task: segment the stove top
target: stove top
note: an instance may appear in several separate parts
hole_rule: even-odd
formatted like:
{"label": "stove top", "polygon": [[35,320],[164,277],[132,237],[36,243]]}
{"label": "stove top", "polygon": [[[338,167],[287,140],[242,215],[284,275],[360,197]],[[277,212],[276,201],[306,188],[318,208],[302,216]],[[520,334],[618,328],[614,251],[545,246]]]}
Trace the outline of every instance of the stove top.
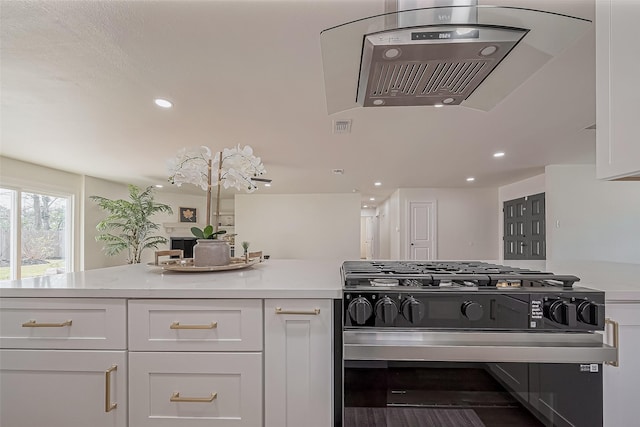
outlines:
{"label": "stove top", "polygon": [[507,288],[524,287],[528,288],[559,287],[565,290],[572,289],[574,283],[581,279],[571,275],[557,275],[553,273],[474,261],[345,261],[342,267],[342,272],[345,288],[374,288],[378,287],[395,288],[404,287],[436,289],[465,288]]}

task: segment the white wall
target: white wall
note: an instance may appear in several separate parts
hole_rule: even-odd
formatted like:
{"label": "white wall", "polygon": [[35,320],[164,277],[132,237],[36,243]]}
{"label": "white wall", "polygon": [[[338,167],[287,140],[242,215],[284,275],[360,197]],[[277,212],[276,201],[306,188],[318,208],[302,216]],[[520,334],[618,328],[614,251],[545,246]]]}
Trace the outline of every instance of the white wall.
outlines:
{"label": "white wall", "polygon": [[360,195],[355,193],[345,194],[279,194],[275,195],[253,194],[237,194],[235,198],[236,244],[245,241],[250,242],[250,250],[260,250],[274,258],[315,259],[334,259],[343,260],[359,258],[360,226]]}
{"label": "white wall", "polygon": [[[40,191],[63,195],[72,197],[73,220],[75,224],[80,224],[82,216],[82,176],[38,165],[0,156],[0,184],[5,187],[16,188],[36,192]],[[82,263],[83,241],[78,226],[72,232],[73,250],[72,271],[80,271]]]}
{"label": "white wall", "polygon": [[126,264],[126,253],[122,253],[116,256],[106,256],[102,250],[102,242],[96,242],[95,237],[99,234],[95,227],[100,221],[106,217],[106,212],[100,209],[95,202],[89,199],[90,196],[99,196],[111,199],[128,199],[128,190],[125,184],[108,181],[92,177],[86,176],[84,178],[83,205],[84,209],[83,216],[84,220],[81,225],[84,242],[84,251],[83,255],[84,261],[82,270],[86,270]]}
{"label": "white wall", "polygon": [[640,182],[600,181],[596,179],[595,165],[551,165],[546,167],[547,259],[555,261],[568,260],[586,260],[620,262],[640,264]]}
{"label": "white wall", "polygon": [[[116,256],[106,256],[102,250],[102,242],[95,242],[95,237],[98,233],[95,227],[106,216],[106,212],[98,208],[95,202],[89,199],[89,196],[96,195],[112,199],[129,199],[128,186],[124,184],[87,176],[83,179],[85,183],[84,212],[84,222],[83,226],[84,236],[84,270],[126,264],[126,254],[122,253]],[[195,207],[198,218],[198,226],[206,225],[206,193],[204,192],[200,195],[181,193],[179,188],[173,187],[166,187],[154,191],[154,200],[158,203],[163,203],[172,207],[174,213],[170,214],[159,213],[150,219],[161,226],[156,235],[162,236],[168,239],[172,237],[193,237],[190,228],[195,224],[179,222],[179,207]],[[233,213],[233,199],[222,199],[221,204],[221,212]],[[141,263],[153,262],[154,258],[154,248],[144,250]],[[158,246],[158,249],[169,249],[169,244]],[[215,215],[215,201],[213,201],[212,215]],[[171,231],[167,230],[163,224],[171,225]]]}
{"label": "white wall", "polygon": [[[398,197],[399,215],[396,252],[392,247],[391,254],[398,253],[399,259],[406,259],[408,252],[409,236],[408,221],[402,220],[408,216],[408,206],[410,201],[437,201],[437,253],[438,259],[461,260],[496,259],[498,252],[498,245],[495,237],[498,232],[496,220],[498,213],[497,207],[498,193],[497,188],[480,188],[468,189],[446,188],[421,188],[417,189],[398,189]],[[394,225],[392,225],[392,236],[394,232]]]}
{"label": "white wall", "polygon": [[518,182],[503,186],[498,188],[498,248],[499,256],[495,259],[504,260],[503,242],[504,228],[504,223],[503,202],[540,193],[546,192],[545,174],[541,174]]}

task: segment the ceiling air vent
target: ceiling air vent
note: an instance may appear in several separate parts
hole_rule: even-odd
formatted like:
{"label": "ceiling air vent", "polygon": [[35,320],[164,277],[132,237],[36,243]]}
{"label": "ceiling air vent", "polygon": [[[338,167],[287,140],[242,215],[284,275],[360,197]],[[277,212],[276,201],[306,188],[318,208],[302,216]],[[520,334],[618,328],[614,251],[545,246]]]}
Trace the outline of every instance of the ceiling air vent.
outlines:
{"label": "ceiling air vent", "polygon": [[336,134],[343,134],[350,133],[351,131],[351,126],[352,120],[334,120],[333,133]]}

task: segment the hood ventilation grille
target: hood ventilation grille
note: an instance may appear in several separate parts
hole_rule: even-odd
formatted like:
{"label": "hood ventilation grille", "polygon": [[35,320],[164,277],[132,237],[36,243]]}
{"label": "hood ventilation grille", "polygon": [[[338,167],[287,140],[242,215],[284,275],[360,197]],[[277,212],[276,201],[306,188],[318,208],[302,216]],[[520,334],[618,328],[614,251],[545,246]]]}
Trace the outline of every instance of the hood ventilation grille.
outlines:
{"label": "hood ventilation grille", "polygon": [[397,64],[378,64],[374,72],[374,85],[370,96],[409,95],[414,96],[440,94],[460,95],[466,91],[472,81],[480,76],[487,65],[487,61],[476,61],[452,62],[439,63],[435,62],[409,62]]}

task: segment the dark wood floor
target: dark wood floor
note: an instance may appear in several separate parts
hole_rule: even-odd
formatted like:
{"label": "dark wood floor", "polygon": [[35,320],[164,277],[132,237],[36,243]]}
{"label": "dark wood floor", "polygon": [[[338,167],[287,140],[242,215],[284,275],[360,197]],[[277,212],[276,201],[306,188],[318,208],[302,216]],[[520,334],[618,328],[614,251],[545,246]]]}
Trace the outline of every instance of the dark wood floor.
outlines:
{"label": "dark wood floor", "polygon": [[476,367],[426,368],[401,367],[385,369],[348,369],[345,373],[345,383],[348,391],[345,395],[345,427],[423,427],[427,426],[448,427],[543,427],[542,423],[531,414],[484,369]]}

